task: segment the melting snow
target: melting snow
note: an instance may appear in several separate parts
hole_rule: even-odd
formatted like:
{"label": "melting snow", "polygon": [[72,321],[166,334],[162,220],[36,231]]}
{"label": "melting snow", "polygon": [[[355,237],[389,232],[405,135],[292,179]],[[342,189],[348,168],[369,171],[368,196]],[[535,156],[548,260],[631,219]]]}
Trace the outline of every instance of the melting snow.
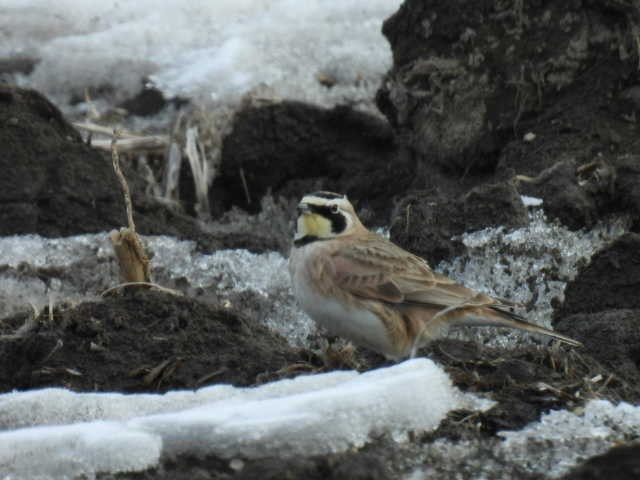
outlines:
{"label": "melting snow", "polygon": [[[525,315],[529,321],[550,328],[554,299],[563,301],[566,283],[574,279],[580,265],[586,264],[595,253],[625,233],[628,224],[622,219],[613,219],[599,223],[590,230],[572,231],[562,225],[548,221],[541,209],[530,212],[530,224],[523,228],[507,231],[502,227],[485,229],[463,235],[463,243],[468,247],[465,254],[449,262],[441,262],[436,269],[469,287],[528,306]],[[511,331],[508,335],[497,336],[487,333],[485,337],[499,343],[524,338],[523,334]],[[472,335],[477,336],[482,330],[476,329]]]}
{"label": "melting snow", "polygon": [[363,445],[371,435],[389,434],[398,440],[406,439],[409,431],[427,431],[436,428],[449,411],[456,408],[487,409],[493,403],[463,394],[453,387],[448,376],[429,359],[415,359],[390,367],[359,374],[354,372],[336,372],[284,380],[260,387],[244,389],[227,386],[208,387],[195,392],[173,392],[163,395],[82,394],[55,389],[0,395],[0,418],[7,431],[0,433],[0,470],[13,479],[38,477],[59,478],[107,472],[138,471],[158,464],[161,459],[186,454],[257,458],[268,456],[288,457],[341,451]]}
{"label": "melting snow", "polygon": [[[508,232],[501,228],[491,228],[463,235],[463,240],[468,249],[466,254],[450,262],[442,262],[437,269],[472,288],[528,305],[527,319],[549,328],[554,297],[562,301],[566,283],[576,275],[579,265],[588,261],[594,253],[625,232],[625,223],[619,219],[599,224],[590,231],[571,231],[562,226],[548,222],[541,211],[532,211],[530,226]],[[316,327],[296,304],[291,291],[286,259],[278,253],[253,254],[244,250],[224,250],[207,255],[197,252],[195,243],[162,236],[144,237],[149,249],[153,254],[152,271],[157,282],[167,287],[200,289],[223,301],[242,301],[243,305],[252,307],[257,318],[287,338],[292,345],[303,346]],[[55,239],[49,239],[33,235],[0,238],[0,319],[32,304],[38,309],[50,303],[89,299],[119,282],[117,267],[106,233]],[[515,332],[504,335],[487,334],[485,338],[500,342],[528,338]],[[45,281],[38,273],[39,268],[46,268],[49,279]],[[474,329],[475,336],[482,330]]]}
{"label": "melting snow", "polygon": [[[530,425],[519,431],[505,431],[498,434],[506,439],[499,447],[500,454],[516,462],[526,462],[529,471],[540,474],[546,474],[553,478],[562,476],[582,459],[604,453],[616,443],[630,441],[636,439],[640,428],[640,408],[623,402],[615,406],[605,400],[592,400],[585,407],[583,412],[577,413],[566,411],[553,411],[543,416],[540,421]],[[536,462],[532,461],[531,450],[543,450],[541,454],[536,456]]]}
{"label": "melting snow", "polygon": [[[391,50],[381,31],[382,22],[399,8],[401,0],[265,0],[210,1],[206,0],[163,0],[160,9],[156,0],[110,1],[65,0],[54,2],[43,0],[4,0],[2,8],[3,27],[0,31],[0,58],[29,58],[37,61],[34,72],[21,78],[21,83],[50,95],[68,98],[71,94],[81,95],[86,87],[100,88],[112,85],[121,98],[135,93],[141,88],[141,78],[148,77],[169,96],[176,95],[234,103],[244,93],[262,84],[270,86],[276,96],[330,105],[348,100],[367,103],[371,101],[383,75],[391,65]],[[331,89],[322,85],[317,79],[321,74],[335,83]]]}
{"label": "melting snow", "polygon": [[[245,250],[224,250],[208,255],[197,252],[195,243],[162,236],[144,237],[149,251],[153,252],[152,271],[155,280],[165,286],[178,288],[186,282],[191,289],[202,289],[220,301],[228,300],[233,302],[242,295],[244,307],[253,307],[257,318],[286,337],[292,344],[300,346],[315,329],[313,322],[299,309],[292,296],[286,258],[278,253],[253,254]],[[41,308],[50,303],[91,299],[118,282],[118,268],[106,233],[54,239],[31,235],[0,238],[0,268],[0,282],[0,319],[31,305]],[[37,270],[47,268],[47,280],[43,280]]]}

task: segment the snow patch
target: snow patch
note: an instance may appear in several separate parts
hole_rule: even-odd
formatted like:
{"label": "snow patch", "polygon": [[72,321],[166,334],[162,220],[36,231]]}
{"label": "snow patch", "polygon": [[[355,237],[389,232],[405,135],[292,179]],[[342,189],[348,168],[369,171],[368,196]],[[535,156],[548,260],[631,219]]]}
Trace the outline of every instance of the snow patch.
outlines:
{"label": "snow patch", "polygon": [[[148,250],[153,253],[151,267],[154,280],[161,285],[178,289],[199,289],[218,301],[242,302],[243,308],[253,308],[257,319],[284,336],[293,345],[302,346],[309,335],[315,331],[315,325],[297,305],[291,291],[286,258],[275,252],[256,254],[243,250],[221,250],[209,255],[197,252],[195,243],[164,236],[143,237]],[[119,282],[117,265],[107,234],[94,234],[52,239],[29,235],[0,238],[0,319],[13,314],[31,305],[41,308],[53,302],[89,300]],[[45,282],[37,270],[46,267],[48,278]]]}
{"label": "snow patch", "polygon": [[[462,240],[467,249],[466,253],[451,261],[440,262],[436,270],[473,289],[528,306],[523,315],[530,321],[550,329],[554,300],[563,301],[565,287],[577,274],[579,266],[587,263],[595,253],[623,235],[628,230],[628,223],[623,219],[610,219],[600,222],[590,230],[572,231],[562,225],[548,221],[541,209],[529,211],[530,224],[526,227],[508,231],[503,227],[490,228],[464,234]],[[513,331],[505,335],[495,335],[494,329],[473,329],[474,339],[481,335],[488,343],[495,344],[511,343],[515,340],[523,342],[528,335]],[[465,338],[466,332],[452,334]]]}
{"label": "snow patch", "polygon": [[[330,106],[349,100],[357,102],[370,102],[384,74],[391,65],[391,50],[381,31],[382,22],[399,8],[402,0],[256,0],[212,1],[206,0],[163,0],[160,7],[155,0],[109,0],[105,1],[67,0],[52,3],[46,0],[5,0],[2,9],[4,27],[0,32],[0,58],[30,58],[38,61],[33,72],[20,78],[22,84],[67,101],[72,94],[81,95],[86,87],[98,89],[108,85],[114,87],[119,100],[134,94],[142,87],[141,80],[147,76],[168,96],[181,96],[227,103],[237,101],[244,93],[264,83],[272,88],[276,96]],[[317,75],[323,75],[335,84],[330,88],[321,85]]]}
{"label": "snow patch", "polygon": [[[540,421],[529,425],[520,431],[505,431],[497,433],[506,440],[501,443],[499,448],[501,455],[510,457],[511,461],[527,463],[530,472],[557,478],[565,474],[582,459],[598,455],[604,453],[616,443],[626,442],[636,439],[640,428],[640,407],[623,402],[615,405],[605,400],[590,400],[581,412],[572,412],[564,410],[550,412],[542,417]],[[531,451],[543,450],[544,454],[537,456],[535,462],[531,462]]]}
{"label": "snow patch", "polygon": [[[281,381],[255,388],[212,387],[195,392],[173,392],[163,395],[78,394],[56,389],[0,395],[1,421],[11,429],[25,424],[25,413],[30,425],[49,425],[53,422],[86,422],[52,426],[35,426],[0,432],[0,466],[11,479],[34,478],[47,474],[49,478],[61,478],[107,472],[140,471],[158,464],[160,460],[184,454],[255,458],[270,456],[287,457],[337,452],[364,445],[372,435],[388,434],[397,440],[406,440],[409,431],[428,431],[436,428],[449,411],[456,408],[488,409],[493,403],[459,392],[446,374],[429,359],[414,359],[390,367],[359,374],[352,372],[336,372]],[[104,421],[115,417],[121,421]]]}

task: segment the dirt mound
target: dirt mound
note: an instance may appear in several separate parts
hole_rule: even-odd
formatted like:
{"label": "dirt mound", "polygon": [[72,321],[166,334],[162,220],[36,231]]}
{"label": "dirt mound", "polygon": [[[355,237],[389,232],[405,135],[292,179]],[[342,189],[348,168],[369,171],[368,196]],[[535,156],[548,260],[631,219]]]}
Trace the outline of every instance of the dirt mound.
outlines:
{"label": "dirt mound", "polygon": [[545,212],[573,229],[590,226],[607,213],[624,212],[634,217],[637,230],[640,220],[640,181],[638,155],[640,151],[635,120],[639,106],[637,63],[638,53],[628,19],[637,16],[634,6],[611,1],[579,3],[540,2],[523,4],[488,1],[470,3],[462,0],[446,2],[407,0],[382,28],[393,49],[394,65],[378,93],[378,104],[393,126],[402,145],[409,147],[416,157],[420,178],[414,185],[427,184],[435,177],[440,185],[442,176],[459,179],[469,189],[483,181],[516,180],[519,193],[543,198]]}
{"label": "dirt mound", "polygon": [[607,248],[597,253],[592,259],[589,265],[581,268],[576,278],[568,284],[565,293],[565,300],[554,315],[556,329],[585,343],[585,351],[608,367],[618,377],[634,385],[640,384],[640,303],[638,288],[640,281],[640,235],[631,233],[622,237]]}
{"label": "dirt mound", "polygon": [[[482,348],[475,343],[450,339],[434,342],[425,352],[428,356],[444,366],[456,386],[465,391],[488,393],[498,404],[483,414],[473,415],[473,430],[481,430],[484,435],[493,436],[499,430],[516,430],[539,419],[540,415],[551,410],[576,407],[590,398],[604,396],[613,400],[640,401],[640,387],[638,383],[630,385],[618,377],[610,379],[607,385],[603,383],[609,374],[616,371],[615,365],[607,365],[595,359],[586,352],[570,348],[531,347],[514,349],[494,348]],[[603,377],[601,383],[592,384],[589,380],[599,374]],[[442,435],[451,436],[444,423]],[[454,435],[465,435],[463,428]]]}
{"label": "dirt mound", "polygon": [[377,224],[387,224],[392,205],[391,199],[394,195],[405,192],[414,178],[414,165],[410,158],[402,155],[398,149],[393,132],[385,120],[345,107],[337,107],[329,110],[297,102],[282,102],[260,107],[249,107],[237,113],[231,133],[224,139],[221,173],[211,189],[211,204],[227,210],[232,204],[254,212],[260,208],[259,200],[267,191],[297,200],[305,193],[323,189],[345,193],[358,204],[365,220]]}
{"label": "dirt mound", "polygon": [[451,195],[445,196],[440,189],[416,192],[408,195],[398,202],[393,214],[390,234],[393,242],[426,259],[434,265],[444,259],[450,259],[462,253],[465,248],[460,238],[463,233],[484,228],[502,226],[509,228],[525,227],[529,222],[525,206],[513,185],[503,182],[495,184],[482,184],[466,192],[460,186],[461,193],[457,196]]}
{"label": "dirt mound", "polygon": [[592,458],[588,460],[582,465],[576,468],[562,478],[564,480],[597,480],[608,478],[619,480],[634,480],[640,477],[640,445],[636,443],[631,445],[624,446],[620,446],[613,448],[606,453]]}
{"label": "dirt mound", "polygon": [[119,225],[124,225],[125,217],[122,205],[122,199],[111,167],[105,156],[83,143],[79,135],[64,119],[58,109],[37,92],[0,85],[0,142],[3,146],[0,165],[3,174],[0,178],[0,203],[2,207],[0,221],[0,234],[40,233],[49,236],[59,236],[104,230]]}
{"label": "dirt mound", "polygon": [[[194,389],[212,383],[228,383],[238,386],[247,386],[288,375],[286,368],[293,364],[308,364],[310,353],[291,348],[285,340],[250,318],[242,317],[225,308],[213,308],[189,298],[145,290],[134,290],[122,296],[55,310],[51,320],[46,314],[39,320],[36,328],[21,338],[0,341],[0,391],[56,386],[82,391],[161,392],[174,389]],[[3,334],[13,333],[25,320],[23,315],[2,321]]]}
{"label": "dirt mound", "polygon": [[640,298],[638,286],[640,282],[640,234],[629,233],[625,235],[608,247],[594,255],[589,264],[581,269],[575,279],[567,285],[565,293],[565,300],[554,316],[557,320],[574,313],[589,313],[612,309],[640,309]]}
{"label": "dirt mound", "polygon": [[635,388],[640,384],[640,309],[611,309],[592,313],[578,313],[562,318],[555,326],[558,331],[568,334],[581,341],[585,345],[584,352],[597,359],[620,380],[626,382]]}
{"label": "dirt mound", "polygon": [[344,479],[363,480],[390,480],[395,478],[385,460],[389,452],[393,447],[389,444],[386,453],[382,445],[373,447],[368,446],[359,451],[285,460],[274,458],[269,458],[258,460],[236,460],[235,463],[215,457],[208,457],[204,459],[192,458],[183,458],[165,463],[160,469],[138,474],[123,474],[111,476],[97,476],[102,480],[113,479],[124,480],[169,479],[173,480],[212,479],[257,480],[305,479],[314,480],[340,480]]}
{"label": "dirt mound", "polygon": [[[86,145],[78,133],[63,117],[59,110],[38,92],[0,84],[0,142],[3,146],[0,164],[0,235],[36,233],[44,236],[55,237],[106,231],[124,226],[126,222],[123,198],[120,187],[112,168],[110,155]],[[150,235],[164,234],[195,240],[204,252],[225,248],[247,248],[256,252],[278,248],[280,243],[267,235],[232,235],[224,225],[214,225],[205,232],[196,220],[145,195],[146,182],[123,160],[123,165],[132,193],[136,226],[140,233]]]}
{"label": "dirt mound", "polygon": [[[520,5],[489,0],[470,3],[464,0],[447,2],[408,0],[384,23],[383,32],[391,44],[395,64],[378,94],[379,106],[413,149],[434,162],[460,169],[490,167],[497,159],[495,153],[504,143],[504,135],[510,136],[519,129],[519,122],[528,115],[537,113],[558,100],[558,96],[580,81],[588,82],[591,74],[608,85],[633,72],[637,64],[632,35],[616,35],[614,30],[627,31],[627,16],[633,13],[631,5],[626,8],[617,2],[583,3],[538,2]],[[607,65],[607,72],[590,69],[591,65]],[[628,54],[611,55],[614,49]]]}

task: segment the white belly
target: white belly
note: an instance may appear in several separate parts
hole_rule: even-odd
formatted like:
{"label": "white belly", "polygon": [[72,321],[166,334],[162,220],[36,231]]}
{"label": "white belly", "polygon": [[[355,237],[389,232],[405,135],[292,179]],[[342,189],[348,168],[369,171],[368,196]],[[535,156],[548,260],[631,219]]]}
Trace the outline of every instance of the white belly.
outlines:
{"label": "white belly", "polygon": [[293,289],[295,297],[302,308],[319,326],[327,330],[330,334],[342,337],[351,341],[358,345],[366,347],[383,354],[389,354],[394,350],[388,338],[386,330],[381,320],[375,315],[366,309],[354,307],[332,299],[327,298],[319,294],[308,284],[307,277],[302,268],[292,273]]}

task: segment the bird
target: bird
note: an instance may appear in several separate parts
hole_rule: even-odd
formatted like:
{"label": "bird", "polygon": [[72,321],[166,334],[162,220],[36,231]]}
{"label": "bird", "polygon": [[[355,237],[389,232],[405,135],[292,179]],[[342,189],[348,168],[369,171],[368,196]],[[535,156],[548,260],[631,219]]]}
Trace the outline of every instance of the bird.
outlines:
{"label": "bird", "polygon": [[496,326],[513,328],[536,334],[543,334],[575,347],[582,346],[581,342],[556,332],[528,322],[514,311],[516,304],[467,288],[448,277],[432,270],[426,260],[409,252],[385,238],[369,230],[363,225],[346,195],[327,191],[305,194],[297,206],[298,212],[295,233],[288,263],[294,297],[305,312],[331,335],[338,336],[397,361],[409,357],[414,357],[418,349],[433,340],[446,336],[450,326]]}

